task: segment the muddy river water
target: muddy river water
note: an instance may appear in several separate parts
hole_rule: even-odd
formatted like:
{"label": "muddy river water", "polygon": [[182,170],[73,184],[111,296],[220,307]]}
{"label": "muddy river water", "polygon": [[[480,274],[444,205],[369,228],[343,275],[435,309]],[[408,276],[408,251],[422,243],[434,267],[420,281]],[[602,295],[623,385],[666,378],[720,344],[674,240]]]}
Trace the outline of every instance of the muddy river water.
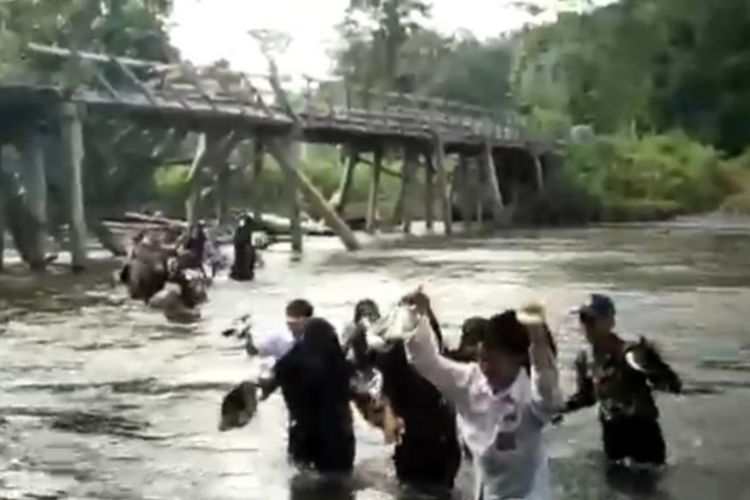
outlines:
{"label": "muddy river water", "polygon": [[258,370],[238,344],[219,335],[222,324],[243,313],[252,313],[256,331],[283,327],[283,308],[287,300],[300,295],[312,300],[318,313],[340,327],[349,317],[355,300],[368,296],[386,306],[411,286],[425,282],[445,330],[455,332],[465,317],[508,308],[533,295],[545,299],[560,347],[565,391],[572,391],[572,359],[583,343],[571,310],[593,291],[606,291],[617,301],[620,333],[629,338],[644,334],[655,340],[686,381],[686,395],[658,397],[669,451],[669,467],[657,483],[633,476],[606,477],[594,410],[579,412],[547,432],[558,499],[750,499],[750,227],[674,223],[661,225],[514,232],[493,239],[418,240],[352,254],[341,253],[335,241],[309,241],[303,260],[294,262],[283,248],[269,253],[255,283],[241,284],[218,278],[198,325],[169,325],[161,316],[125,299],[124,291],[111,286],[106,269],[80,277],[37,278],[13,275],[0,278],[0,329],[0,499],[51,499],[364,500],[407,498],[396,489],[387,449],[380,434],[357,422],[357,466],[353,481],[347,488],[324,489],[294,475],[285,458],[286,411],[279,395],[262,404],[255,419],[244,429],[225,433],[217,432],[219,402],[228,387]]}

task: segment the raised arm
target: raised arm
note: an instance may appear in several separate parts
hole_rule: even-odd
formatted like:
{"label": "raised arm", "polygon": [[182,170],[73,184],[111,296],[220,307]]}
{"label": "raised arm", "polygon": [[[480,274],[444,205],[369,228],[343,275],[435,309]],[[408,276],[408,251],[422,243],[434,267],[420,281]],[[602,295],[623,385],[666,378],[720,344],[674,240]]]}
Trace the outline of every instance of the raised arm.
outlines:
{"label": "raised arm", "polygon": [[405,342],[408,359],[419,373],[439,390],[444,397],[455,404],[461,400],[468,384],[472,368],[468,365],[453,361],[441,355],[439,349],[438,342],[426,316],[420,316],[417,321],[417,326]]}
{"label": "raised arm", "polygon": [[559,373],[550,334],[547,328],[543,322],[526,323],[530,336],[531,343],[529,352],[531,368],[532,394],[532,401],[534,412],[544,422],[552,421],[559,413],[563,405],[562,396],[559,384]]}
{"label": "raised arm", "polygon": [[568,413],[576,411],[583,408],[593,406],[596,402],[593,379],[589,372],[587,355],[585,351],[581,351],[576,358],[575,364],[576,380],[576,384],[577,388],[575,393],[565,402],[563,412]]}

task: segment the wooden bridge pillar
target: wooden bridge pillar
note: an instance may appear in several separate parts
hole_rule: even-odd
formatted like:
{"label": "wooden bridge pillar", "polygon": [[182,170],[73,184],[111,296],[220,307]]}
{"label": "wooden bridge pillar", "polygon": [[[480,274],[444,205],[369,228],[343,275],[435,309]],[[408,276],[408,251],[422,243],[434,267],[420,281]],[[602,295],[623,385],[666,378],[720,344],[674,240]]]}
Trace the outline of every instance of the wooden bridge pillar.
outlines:
{"label": "wooden bridge pillar", "polygon": [[461,204],[461,208],[464,230],[469,232],[473,223],[475,208],[475,201],[477,198],[475,191],[476,182],[474,182],[473,170],[471,168],[471,164],[465,155],[462,154],[459,156],[458,169]]}
{"label": "wooden bridge pillar", "polygon": [[544,174],[543,165],[541,160],[541,156],[533,152],[531,152],[535,168],[535,175],[536,187],[538,192],[542,192],[544,189]]}
{"label": "wooden bridge pillar", "polygon": [[23,141],[21,150],[22,154],[22,178],[24,189],[24,203],[37,223],[34,228],[28,228],[33,234],[30,240],[29,253],[29,264],[33,270],[42,270],[45,266],[47,213],[47,184],[45,172],[43,142],[40,131],[36,123],[31,123],[24,131]]}
{"label": "wooden bridge pillar", "polygon": [[301,209],[298,197],[298,170],[300,162],[300,152],[299,143],[295,142],[289,141],[287,147],[290,157],[294,158],[290,165],[291,171],[285,169],[285,194],[288,200],[289,206],[290,233],[291,239],[291,249],[293,253],[301,253],[303,249],[303,239],[301,221]]}
{"label": "wooden bridge pillar", "polygon": [[372,174],[371,180],[369,188],[366,224],[366,230],[369,232],[373,232],[376,226],[377,211],[379,192],[379,185],[382,166],[382,162],[383,152],[381,147],[376,147],[373,157]]}
{"label": "wooden bridge pillar", "polygon": [[497,171],[495,167],[492,151],[492,147],[491,140],[485,140],[482,162],[488,182],[488,185],[490,190],[494,222],[497,226],[502,223],[504,206],[497,176]]}
{"label": "wooden bridge pillar", "polygon": [[452,219],[451,206],[448,193],[447,175],[445,165],[444,143],[440,134],[435,134],[434,142],[435,154],[435,166],[437,174],[437,184],[439,195],[439,199],[445,234],[452,235]]}
{"label": "wooden bridge pillar", "polygon": [[72,257],[72,266],[74,271],[80,271],[86,268],[87,261],[87,232],[85,212],[82,170],[83,165],[84,153],[82,121],[82,115],[85,111],[78,105],[68,101],[61,106],[61,128],[63,159],[66,165],[69,179],[70,229],[70,249]]}
{"label": "wooden bridge pillar", "polygon": [[[0,273],[4,272],[4,256],[5,244],[6,222],[6,212],[4,191],[1,185],[0,188]],[[0,171],[2,171],[3,165],[3,152],[4,150],[2,141],[0,141]]]}
{"label": "wooden bridge pillar", "polygon": [[425,175],[425,226],[428,231],[433,231],[434,227],[434,168],[431,151],[426,151],[424,155]]}
{"label": "wooden bridge pillar", "polygon": [[359,154],[354,147],[349,146],[345,148],[348,150],[346,155],[344,169],[336,195],[336,199],[332,206],[339,215],[344,215],[353,183],[355,169],[359,161]]}
{"label": "wooden bridge pillar", "polygon": [[414,184],[418,158],[418,152],[411,146],[405,146],[404,151],[404,155],[402,171],[402,186],[401,190],[402,206],[402,212],[403,232],[408,235],[411,231],[411,226],[413,218],[414,199]]}
{"label": "wooden bridge pillar", "polygon": [[252,198],[251,202],[255,220],[258,224],[262,222],[262,209],[260,197],[261,189],[261,178],[264,165],[265,149],[263,139],[256,136],[254,140],[254,149],[252,162],[252,183],[251,188],[252,194]]}
{"label": "wooden bridge pillar", "polygon": [[198,138],[198,142],[191,166],[188,176],[188,182],[190,185],[190,191],[187,199],[185,203],[186,219],[188,228],[192,227],[198,220],[198,207],[200,199],[200,172],[207,159],[209,152],[209,148],[212,148],[212,142],[209,138],[206,133],[201,133]]}

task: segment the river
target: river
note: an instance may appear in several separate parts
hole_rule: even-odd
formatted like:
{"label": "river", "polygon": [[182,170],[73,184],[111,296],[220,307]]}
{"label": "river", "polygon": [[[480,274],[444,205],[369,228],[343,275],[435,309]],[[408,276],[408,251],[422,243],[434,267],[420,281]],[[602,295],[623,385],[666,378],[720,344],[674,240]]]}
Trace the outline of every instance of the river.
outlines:
{"label": "river", "polygon": [[493,239],[415,240],[350,254],[342,253],[334,240],[310,240],[303,258],[293,262],[284,248],[270,252],[256,282],[242,285],[220,277],[213,288],[199,325],[169,326],[163,317],[125,299],[125,292],[110,285],[108,266],[82,276],[33,277],[13,275],[0,278],[0,315],[10,319],[0,330],[0,482],[0,499],[66,499],[369,500],[400,498],[381,435],[358,421],[357,468],[351,489],[324,492],[295,476],[285,459],[285,409],[278,395],[262,404],[255,419],[244,429],[220,434],[217,430],[219,405],[225,390],[257,369],[238,344],[219,335],[220,326],[237,315],[252,313],[256,330],[283,326],[283,307],[290,297],[305,296],[315,304],[316,312],[340,327],[349,317],[355,301],[368,295],[384,306],[418,283],[425,283],[444,329],[455,332],[465,316],[495,312],[535,295],[545,300],[560,346],[564,390],[573,390],[572,359],[583,343],[571,310],[594,291],[605,291],[617,301],[620,332],[630,338],[644,334],[657,341],[686,382],[686,395],[658,397],[671,465],[656,484],[636,477],[605,477],[595,410],[576,413],[548,432],[555,485],[559,499],[750,499],[750,329],[750,228],[694,223],[534,231],[514,231]]}

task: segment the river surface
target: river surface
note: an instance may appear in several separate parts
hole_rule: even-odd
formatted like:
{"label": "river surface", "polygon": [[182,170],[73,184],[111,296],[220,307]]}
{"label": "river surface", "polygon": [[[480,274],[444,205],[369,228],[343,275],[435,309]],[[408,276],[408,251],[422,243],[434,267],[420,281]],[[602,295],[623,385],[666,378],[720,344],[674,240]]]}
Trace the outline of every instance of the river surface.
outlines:
{"label": "river surface", "polygon": [[[464,318],[476,314],[490,314],[534,296],[544,299],[560,345],[565,392],[573,390],[571,363],[582,342],[572,310],[593,291],[604,291],[616,299],[620,333],[630,338],[643,334],[657,341],[686,382],[686,395],[658,397],[671,464],[657,483],[633,476],[605,476],[595,410],[581,411],[547,432],[558,499],[750,499],[750,228],[685,224],[666,224],[568,230],[517,231],[493,239],[417,240],[350,254],[341,253],[335,240],[309,241],[303,260],[293,261],[283,248],[266,254],[266,265],[254,283],[239,284],[220,277],[212,289],[200,323],[190,326],[169,325],[162,316],[125,299],[124,290],[112,287],[108,266],[84,276],[33,277],[13,275],[0,278],[0,315],[10,318],[0,331],[0,499],[44,499],[369,500],[407,498],[396,487],[387,449],[379,433],[357,422],[357,467],[351,486],[326,490],[294,475],[285,458],[286,410],[278,395],[261,404],[257,416],[245,429],[224,433],[217,432],[219,404],[226,390],[258,369],[236,341],[223,338],[218,331],[226,322],[243,313],[252,313],[256,331],[282,327],[285,301],[298,296],[312,300],[318,313],[340,327],[349,318],[355,300],[369,296],[385,306],[411,287],[424,282],[444,329],[455,332]],[[465,491],[468,473],[458,482]]]}

